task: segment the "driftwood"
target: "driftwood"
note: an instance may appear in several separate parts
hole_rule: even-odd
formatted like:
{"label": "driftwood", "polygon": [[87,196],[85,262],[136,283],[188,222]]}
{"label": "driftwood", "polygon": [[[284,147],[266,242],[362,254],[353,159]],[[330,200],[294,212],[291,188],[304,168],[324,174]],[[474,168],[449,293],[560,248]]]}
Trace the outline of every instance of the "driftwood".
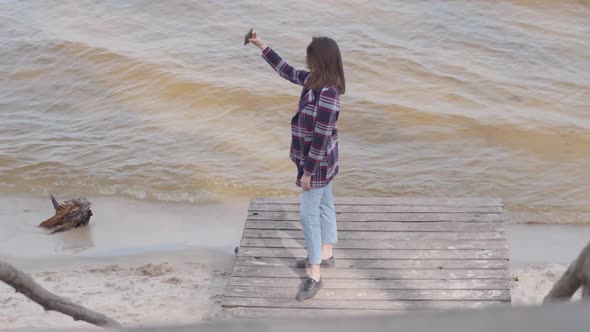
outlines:
{"label": "driftwood", "polygon": [[584,300],[590,300],[590,241],[576,259],[568,268],[564,274],[553,287],[549,293],[544,299],[544,303],[555,301],[570,299],[577,290],[581,287],[583,287],[583,291],[582,296]]}
{"label": "driftwood", "polygon": [[89,201],[84,198],[74,199],[58,203],[52,194],[51,197],[51,201],[56,212],[54,216],[46,220],[39,225],[39,227],[51,229],[56,228],[52,233],[52,234],[88,225],[90,218],[93,214],[90,208],[91,204]]}
{"label": "driftwood", "polygon": [[91,324],[107,328],[119,328],[123,326],[118,322],[102,314],[93,311],[54,294],[48,291],[35,282],[31,277],[7,263],[0,260],[0,280],[13,287],[17,292],[21,293],[33,301],[39,304],[47,311],[57,311],[72,317],[76,321],[85,321]]}

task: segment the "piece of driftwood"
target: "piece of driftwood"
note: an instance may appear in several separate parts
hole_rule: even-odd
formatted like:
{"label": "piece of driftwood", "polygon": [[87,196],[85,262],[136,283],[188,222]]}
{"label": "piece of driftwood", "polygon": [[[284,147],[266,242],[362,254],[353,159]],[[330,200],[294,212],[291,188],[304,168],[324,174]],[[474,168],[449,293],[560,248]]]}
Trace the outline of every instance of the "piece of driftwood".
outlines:
{"label": "piece of driftwood", "polygon": [[91,204],[87,199],[83,198],[74,199],[58,203],[52,194],[51,199],[55,211],[55,215],[41,223],[39,227],[50,229],[53,229],[52,234],[88,225],[90,219],[93,214],[90,208]]}
{"label": "piece of driftwood", "polygon": [[7,263],[0,260],[0,280],[14,288],[17,292],[21,293],[33,301],[39,304],[47,311],[56,311],[72,317],[76,321],[84,321],[97,326],[108,328],[119,328],[123,326],[116,321],[102,314],[93,311],[54,294],[48,291],[35,282],[31,277]]}
{"label": "piece of driftwood", "polygon": [[544,303],[553,301],[566,300],[570,299],[579,288],[583,286],[583,291],[582,295],[584,300],[590,300],[590,241],[576,259],[568,268],[564,274],[553,287],[549,293],[544,299]]}

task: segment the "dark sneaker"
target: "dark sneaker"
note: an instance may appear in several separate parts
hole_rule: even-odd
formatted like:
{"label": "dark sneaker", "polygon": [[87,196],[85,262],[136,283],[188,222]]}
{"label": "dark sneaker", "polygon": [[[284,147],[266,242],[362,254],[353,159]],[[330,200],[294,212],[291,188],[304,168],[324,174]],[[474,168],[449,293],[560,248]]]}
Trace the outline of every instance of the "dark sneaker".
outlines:
{"label": "dark sneaker", "polygon": [[296,300],[302,302],[300,301],[304,301],[312,299],[319,291],[321,289],[323,284],[321,279],[318,281],[313,280],[315,279],[309,278],[303,283],[296,296]]}
{"label": "dark sneaker", "polygon": [[[335,266],[335,261],[333,256],[329,258],[321,261],[320,267],[325,268],[334,268]],[[308,258],[304,258],[306,259],[298,260],[296,263],[296,267],[299,268],[305,268],[309,265],[308,262]]]}

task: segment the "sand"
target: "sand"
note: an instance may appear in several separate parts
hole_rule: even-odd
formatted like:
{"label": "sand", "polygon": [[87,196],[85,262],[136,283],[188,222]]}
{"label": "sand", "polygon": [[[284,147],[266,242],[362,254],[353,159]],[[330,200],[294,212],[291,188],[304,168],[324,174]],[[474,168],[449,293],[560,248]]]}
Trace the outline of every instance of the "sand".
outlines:
{"label": "sand", "polygon": [[[122,260],[117,260],[112,264],[99,264],[95,265],[75,264],[66,268],[49,269],[31,274],[39,283],[48,289],[69,299],[110,316],[127,326],[141,326],[170,323],[177,324],[193,323],[199,321],[216,319],[221,309],[221,298],[224,287],[230,275],[232,259],[227,257],[208,263],[201,257],[191,259],[190,253],[169,253],[167,259],[160,257],[145,257]],[[44,312],[41,307],[4,285],[0,286],[0,329],[6,329],[30,327],[59,327],[70,328],[91,326],[81,322],[73,322],[70,318],[56,312]],[[515,268],[511,271],[511,288],[513,305],[539,305],[558,277],[567,269],[565,265],[554,264],[543,266],[527,266]]]}
{"label": "sand", "polygon": [[[201,253],[187,251],[180,253],[169,253],[165,255],[137,257],[113,260],[111,264],[89,264],[81,262],[72,262],[41,271],[30,272],[36,281],[48,290],[113,318],[127,326],[141,326],[163,324],[181,324],[214,319],[221,308],[221,294],[230,274],[233,258],[215,254],[216,258],[206,257]],[[0,329],[29,328],[54,328],[58,327],[71,328],[92,326],[83,322],[74,322],[71,318],[56,312],[46,312],[39,306],[6,285],[0,283]]]}
{"label": "sand", "polygon": [[[239,242],[247,212],[248,201],[239,199],[207,204],[173,203],[135,200],[107,197],[89,197],[94,214],[88,227],[51,235],[36,226],[54,212],[47,197],[0,195],[0,259],[6,260],[33,276],[39,283],[50,291],[112,317],[129,326],[139,326],[170,322],[183,323],[212,319],[220,309],[220,298],[235,257],[233,250]],[[89,325],[54,312],[46,312],[40,307],[0,282],[0,330],[25,327],[77,327]]]}
{"label": "sand", "polygon": [[[555,264],[543,266],[530,265],[523,267],[512,269],[510,275],[510,283],[512,299],[512,304],[516,306],[525,305],[537,305],[542,303],[543,299],[548,293],[555,283],[567,269],[567,265]],[[576,301],[581,298],[581,292],[579,291],[573,296],[572,300]]]}

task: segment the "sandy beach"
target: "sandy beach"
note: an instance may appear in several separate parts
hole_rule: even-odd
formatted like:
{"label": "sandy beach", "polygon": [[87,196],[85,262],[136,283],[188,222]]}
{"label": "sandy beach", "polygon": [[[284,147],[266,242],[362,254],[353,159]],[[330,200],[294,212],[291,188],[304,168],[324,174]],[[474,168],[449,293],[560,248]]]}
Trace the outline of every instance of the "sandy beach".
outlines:
{"label": "sandy beach", "polygon": [[[182,324],[218,318],[222,293],[231,271],[235,255],[233,250],[239,241],[247,208],[247,201],[242,200],[204,205],[140,201],[97,197],[91,198],[96,214],[88,228],[74,230],[63,234],[50,235],[35,226],[52,212],[50,204],[46,198],[7,195],[2,197],[0,227],[0,256],[33,276],[37,282],[49,290],[114,318],[127,326],[142,326],[167,323]],[[542,225],[508,224],[507,228],[511,260],[511,278],[512,300],[514,305],[533,305],[541,303],[543,298],[590,237],[590,227],[577,225]],[[44,312],[42,308],[4,284],[0,284],[0,330],[24,328],[75,328],[89,325],[54,312]]]}
{"label": "sandy beach", "polygon": [[[200,204],[171,203],[92,197],[94,215],[89,227],[52,235],[38,228],[37,224],[53,213],[49,200],[41,197],[3,195],[0,204],[0,257],[32,275],[36,281],[49,290],[114,318],[129,326],[141,326],[162,323],[185,323],[212,319],[220,309],[220,298],[235,257],[234,250],[239,241],[247,209],[247,200],[230,200],[223,203]],[[72,327],[89,326],[58,313],[48,312],[0,282],[0,330],[29,327]]]}
{"label": "sandy beach", "polygon": [[[109,262],[77,262],[31,272],[36,281],[48,289],[69,299],[110,316],[127,326],[142,326],[164,324],[184,324],[216,319],[221,309],[221,298],[225,284],[229,277],[233,260],[232,256],[208,253],[187,251],[181,252],[113,259]],[[44,312],[41,307],[4,285],[0,285],[0,329],[33,328],[63,328],[86,327],[91,325],[81,322],[74,322],[71,318],[55,312]],[[511,288],[513,305],[533,305],[540,304],[543,298],[566,268],[564,264],[550,264],[548,265],[531,265],[513,268],[511,272]]]}
{"label": "sandy beach", "polygon": [[[220,303],[221,294],[231,270],[232,256],[217,252],[189,251],[116,258],[107,260],[61,261],[53,267],[48,267],[38,270],[28,270],[37,282],[49,290],[87,307],[110,316],[126,326],[140,326],[164,324],[181,324],[214,319],[221,308]],[[46,312],[39,306],[2,283],[0,289],[0,330],[6,329],[23,328],[91,327],[86,323],[73,321],[70,317],[54,312]]]}

